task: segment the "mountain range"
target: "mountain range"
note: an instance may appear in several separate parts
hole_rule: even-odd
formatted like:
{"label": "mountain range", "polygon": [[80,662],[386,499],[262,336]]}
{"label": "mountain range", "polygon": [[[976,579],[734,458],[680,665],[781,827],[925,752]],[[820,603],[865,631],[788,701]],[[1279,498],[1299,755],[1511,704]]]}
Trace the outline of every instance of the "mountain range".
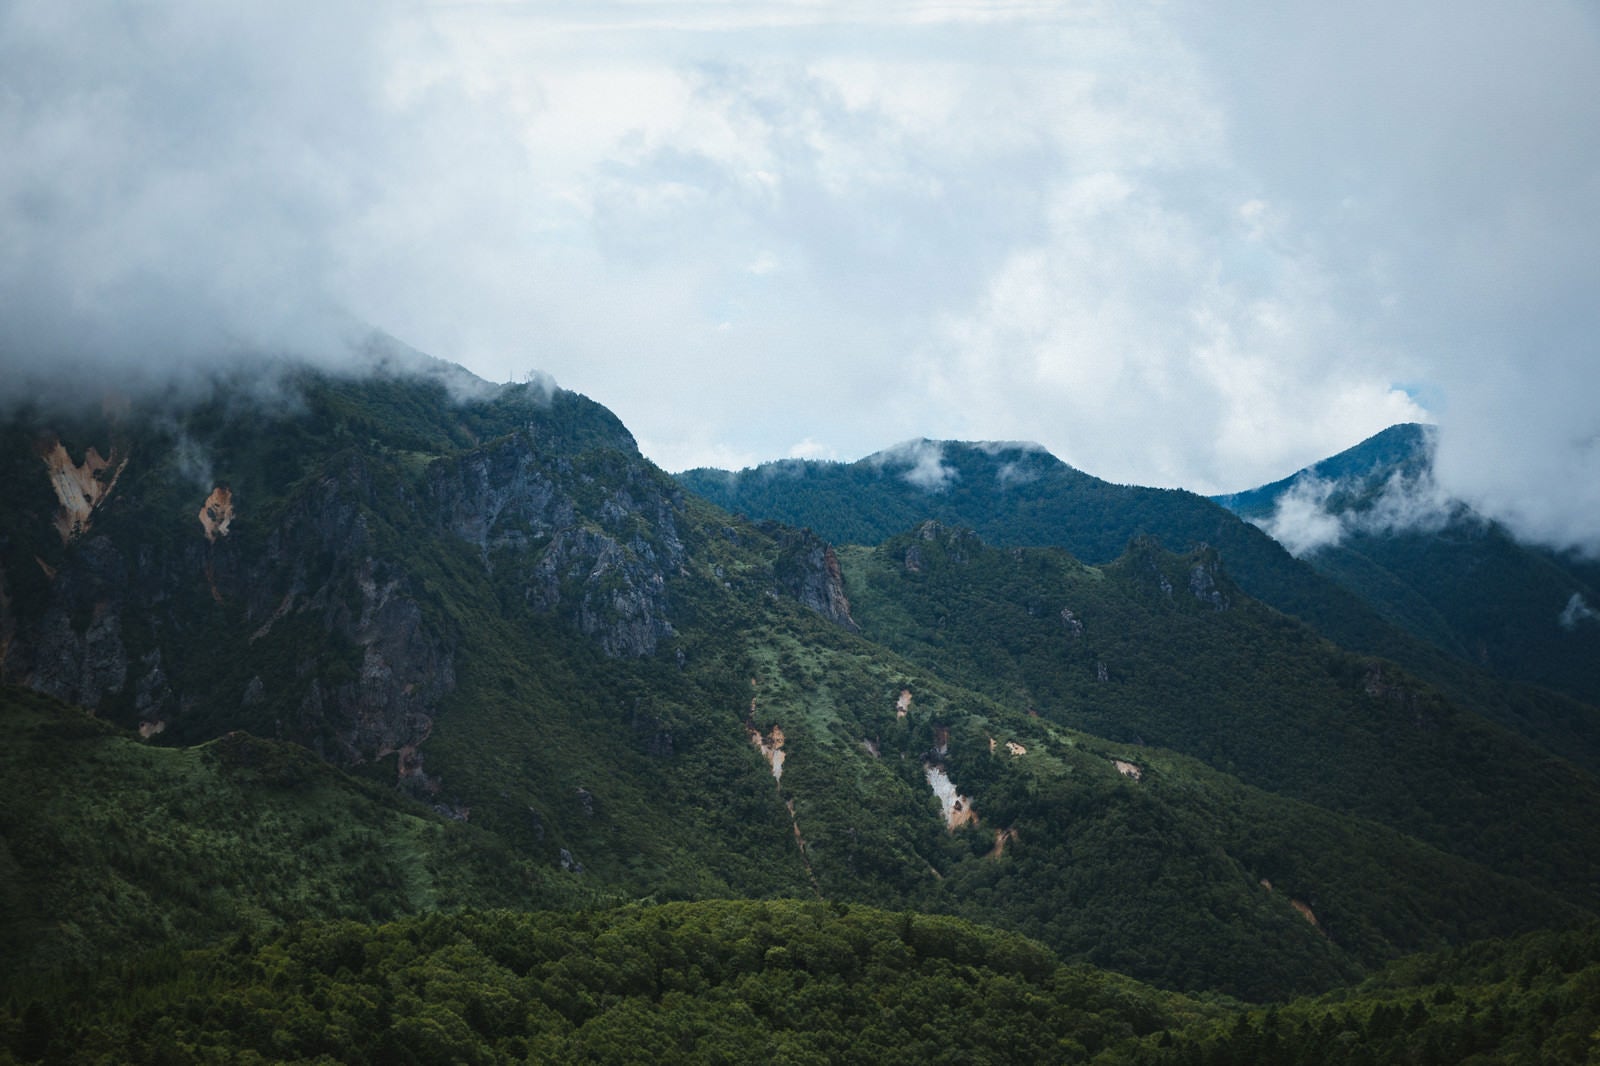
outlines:
{"label": "mountain range", "polygon": [[[1351,1050],[1422,1032],[1464,1041],[1555,1040],[1587,1015],[1500,995],[1475,956],[1445,955],[1425,973],[1395,959],[1519,936],[1499,957],[1559,959],[1524,986],[1563,996],[1595,955],[1583,929],[1600,911],[1600,743],[1589,620],[1544,601],[1594,603],[1593,565],[1524,546],[1459,506],[1428,532],[1365,521],[1393,485],[1426,474],[1426,432],[1405,426],[1305,476],[1225,500],[1100,482],[1030,445],[916,442],[854,464],[793,463],[666,476],[600,404],[542,382],[492,387],[449,365],[393,351],[359,374],[294,368],[200,385],[181,396],[14,409],[0,427],[0,694],[15,801],[0,809],[0,940],[9,961],[0,1046],[20,1062],[128,1044],[128,1019],[149,1008],[168,1020],[140,1055],[206,1047],[284,1060],[391,1058],[402,1012],[415,1061],[631,1060],[627,1032],[665,1031],[674,984],[767,1005],[733,1022],[673,1015],[691,1052],[714,1031],[759,1033],[773,1055],[840,1060],[918,1030],[936,996],[869,1024],[842,1006],[870,970],[882,989],[950,978],[990,991],[970,1023],[1016,1028],[1022,1001],[1061,1058],[1173,1062],[1277,1025],[1234,1001],[1281,1002],[1369,980],[1374,1003],[1457,991],[1381,1033],[1365,1014]],[[1265,531],[1312,477],[1345,486],[1317,497],[1341,538],[1295,557]],[[869,1039],[829,1051],[780,1018],[797,968],[816,979],[818,1016]],[[253,982],[274,971],[305,995],[295,1013],[269,1022]],[[1472,1035],[1457,1006],[1498,1003],[1505,1032]],[[1465,567],[1495,578],[1439,590],[1417,575]],[[105,991],[133,972],[147,974],[148,996]],[[613,967],[580,976],[557,945]],[[1310,1030],[1338,1012],[1300,1000]],[[776,923],[754,956],[735,944]],[[397,976],[426,956],[431,978]]]}

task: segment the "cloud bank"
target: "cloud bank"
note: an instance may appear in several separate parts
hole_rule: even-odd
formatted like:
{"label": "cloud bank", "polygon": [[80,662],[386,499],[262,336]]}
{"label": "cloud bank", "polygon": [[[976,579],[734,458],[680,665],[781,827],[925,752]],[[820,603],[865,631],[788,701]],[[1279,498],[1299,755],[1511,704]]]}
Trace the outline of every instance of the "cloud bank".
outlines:
{"label": "cloud bank", "polygon": [[1528,6],[1412,0],[1262,12],[1243,3],[1169,5],[689,2],[280,4],[258,9],[175,0],[139,5],[11,0],[0,20],[0,394],[21,395],[61,380],[170,379],[282,353],[337,363],[371,327],[499,381],[539,369],[611,406],[663,466],[742,466],[785,455],[861,456],[896,438],[1036,439],[1070,464],[1111,480],[1224,492],[1267,482],[1402,420],[1439,422],[1438,486],[1531,539],[1600,551],[1600,372],[1596,201],[1600,196],[1600,14],[1576,0]]}

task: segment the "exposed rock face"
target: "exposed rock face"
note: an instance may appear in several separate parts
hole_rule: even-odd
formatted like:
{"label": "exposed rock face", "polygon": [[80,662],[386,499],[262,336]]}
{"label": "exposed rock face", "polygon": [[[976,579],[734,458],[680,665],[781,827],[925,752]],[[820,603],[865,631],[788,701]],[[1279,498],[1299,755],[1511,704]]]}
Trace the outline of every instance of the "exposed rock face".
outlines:
{"label": "exposed rock face", "polygon": [[1309,904],[1297,899],[1290,899],[1291,906],[1316,929],[1326,937],[1326,934]]}
{"label": "exposed rock face", "polygon": [[970,798],[959,794],[942,765],[927,763],[924,767],[925,777],[940,802],[943,816],[949,831],[953,832],[965,826],[978,824],[978,818]]}
{"label": "exposed rock face", "polygon": [[[324,686],[313,677],[300,704],[303,734],[293,738],[311,743],[336,762],[355,763],[399,752],[401,777],[421,774],[416,746],[428,736],[440,701],[455,686],[453,649],[426,625],[409,577],[380,553],[364,505],[376,488],[372,471],[361,459],[352,456],[337,472],[320,480],[291,507],[267,538],[264,556],[237,571],[225,588],[237,588],[246,605],[245,622],[253,640],[265,639],[287,617],[314,619],[323,632],[359,656],[355,677]],[[302,663],[302,672],[314,673],[315,661]],[[333,750],[322,740],[331,727]]]}
{"label": "exposed rock face", "polygon": [[916,534],[921,541],[939,545],[949,561],[959,564],[968,563],[972,552],[983,545],[982,538],[972,529],[948,526],[936,520],[928,520],[918,527]]}
{"label": "exposed rock face", "polygon": [[[561,614],[612,657],[647,656],[672,632],[668,584],[687,556],[676,525],[682,497],[674,483],[644,461],[620,428],[612,440],[588,424],[572,427],[525,429],[459,456],[432,463],[420,484],[395,480],[391,463],[352,449],[318,478],[256,517],[248,545],[235,532],[237,496],[227,484],[215,484],[196,514],[194,540],[116,541],[89,533],[91,520],[129,463],[126,456],[89,451],[75,464],[59,439],[49,434],[35,450],[60,506],[53,522],[69,554],[38,565],[47,577],[22,613],[0,587],[0,675],[67,700],[136,718],[151,736],[198,704],[224,715],[230,698],[250,725],[307,744],[335,762],[350,764],[398,753],[401,777],[427,787],[418,750],[455,681],[453,645],[424,611],[400,546],[409,538],[453,535],[475,545],[484,566],[535,610]],[[269,655],[290,668],[231,683],[226,697],[212,688],[229,656]],[[128,611],[138,611],[139,646],[125,648]],[[379,527],[379,514],[407,521],[405,531]],[[671,735],[652,738],[651,751],[671,752]],[[209,614],[194,602],[195,583],[213,606]]]}
{"label": "exposed rock face", "polygon": [[140,668],[142,673],[135,686],[135,709],[140,716],[142,729],[147,729],[146,736],[152,735],[165,729],[164,719],[172,704],[173,696],[165,674],[161,666],[161,650],[158,646],[140,658]]}
{"label": "exposed rock face", "polygon": [[198,516],[208,542],[213,542],[228,535],[230,525],[234,517],[232,493],[228,487],[219,485],[213,489],[202,506]]}
{"label": "exposed rock face", "polygon": [[128,460],[113,447],[111,457],[102,457],[96,448],[89,447],[81,464],[74,464],[64,445],[57,439],[46,438],[39,443],[38,450],[60,505],[53,522],[64,544],[88,532],[92,515],[110,495]]}
{"label": "exposed rock face", "polygon": [[[180,443],[156,433],[145,454],[103,456],[46,433],[24,458],[51,486],[58,512],[41,484],[34,485],[42,542],[10,549],[0,581],[0,676],[105,713],[147,733],[189,743],[237,727],[301,743],[346,766],[394,755],[406,787],[431,793],[438,787],[423,773],[421,749],[456,683],[456,632],[429,562],[469,545],[503,606],[552,615],[617,659],[649,656],[673,636],[673,584],[688,572],[683,491],[642,457],[619,422],[580,399],[515,414],[478,408],[436,439],[359,423],[363,407],[265,411],[246,439],[177,431],[182,447],[210,449],[237,485],[209,480],[203,503],[178,484]],[[814,535],[770,530],[772,577],[755,579],[847,629],[856,629],[834,550]],[[649,754],[665,758],[675,751],[673,731],[645,715],[634,726]],[[286,419],[285,441],[316,440],[327,451],[286,450],[284,466],[275,467],[273,418]],[[116,488],[117,522],[93,521]],[[483,425],[498,435],[475,446]]]}
{"label": "exposed rock face", "polygon": [[[88,489],[80,492],[67,547],[30,617],[14,617],[8,608],[0,625],[8,634],[2,676],[76,704],[133,718],[146,737],[162,732],[196,706],[224,714],[230,697],[255,729],[274,729],[256,716],[259,707],[276,707],[276,732],[313,747],[330,759],[347,765],[402,751],[401,775],[421,773],[415,746],[428,735],[439,701],[454,685],[453,652],[425,623],[408,578],[378,549],[366,512],[377,486],[370,468],[356,457],[293,497],[258,544],[247,552],[230,533],[235,499],[227,486],[216,486],[200,509],[192,540],[146,541],[138,533],[86,534],[93,508],[104,501],[128,460],[101,460],[92,449],[82,468],[49,463],[67,452],[58,443],[45,456],[57,497],[88,470]],[[226,663],[287,624],[295,627],[294,647],[273,652],[297,665],[223,694],[211,686]],[[192,591],[198,584],[215,607],[199,610]],[[351,666],[325,677],[335,660]],[[124,642],[136,630],[140,641],[131,651]]]}
{"label": "exposed rock face", "polygon": [[780,542],[779,556],[774,565],[774,574],[779,590],[830,621],[854,632],[860,631],[850,613],[850,605],[844,591],[842,573],[834,549],[808,530],[793,531],[770,525],[766,529],[778,535]]}
{"label": "exposed rock face", "polygon": [[596,639],[608,656],[634,657],[652,654],[672,632],[667,577],[682,568],[686,552],[677,530],[678,490],[639,459],[623,460],[604,471],[604,483],[565,456],[543,454],[535,448],[531,433],[521,433],[457,459],[433,464],[428,483],[444,528],[477,546],[484,563],[495,574],[517,582],[528,605],[541,612],[568,614],[583,633]]}
{"label": "exposed rock face", "polygon": [[1220,564],[1214,553],[1207,552],[1203,558],[1192,566],[1189,572],[1188,584],[1190,591],[1195,598],[1219,611],[1227,611],[1231,605],[1230,599],[1221,589],[1218,581]]}
{"label": "exposed rock face", "polygon": [[[447,529],[478,547],[486,565],[491,565],[491,554],[504,549],[532,549],[560,530],[576,526],[577,518],[572,499],[561,494],[532,448],[520,435],[453,461],[434,464],[429,471],[430,488],[439,506],[440,519]],[[571,474],[570,463],[564,472]]]}
{"label": "exposed rock face", "polygon": [[30,627],[17,620],[9,623],[13,632],[3,664],[5,677],[58,698],[93,708],[108,696],[120,693],[128,675],[128,656],[122,639],[121,610],[127,584],[127,570],[122,556],[106,537],[96,536],[79,543],[74,566],[53,573],[49,599],[36,624]]}
{"label": "exposed rock face", "polygon": [[747,725],[746,729],[753,745],[759,750],[770,766],[775,781],[780,784],[786,755],[783,749],[786,737],[780,725],[775,724],[765,738],[754,725]]}
{"label": "exposed rock face", "polygon": [[575,601],[577,626],[582,633],[597,640],[607,655],[614,657],[638,657],[653,654],[661,641],[675,632],[668,620],[668,601],[665,577],[642,540],[631,549],[606,535],[583,529],[564,530],[553,539],[534,571],[538,580],[527,589],[527,602],[538,608],[554,612],[565,599]]}

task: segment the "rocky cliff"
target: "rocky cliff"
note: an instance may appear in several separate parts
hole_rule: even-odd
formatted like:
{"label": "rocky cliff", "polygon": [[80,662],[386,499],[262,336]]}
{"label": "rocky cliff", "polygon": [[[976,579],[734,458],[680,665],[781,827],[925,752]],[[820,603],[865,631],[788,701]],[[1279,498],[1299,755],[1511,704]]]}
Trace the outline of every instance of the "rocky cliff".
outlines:
{"label": "rocky cliff", "polygon": [[[0,677],[97,710],[151,735],[194,741],[238,727],[299,742],[344,766],[397,754],[401,780],[426,788],[419,751],[456,686],[463,588],[437,568],[468,566],[488,608],[513,620],[523,611],[553,620],[618,660],[652,657],[675,635],[675,584],[692,579],[684,493],[643,457],[619,422],[599,405],[560,390],[485,386],[467,400],[424,379],[382,378],[358,387],[307,374],[292,383],[293,401],[253,408],[249,397],[164,415],[154,433],[132,412],[121,425],[89,419],[90,432],[118,441],[107,459],[41,419],[11,427],[8,439],[35,441],[27,455],[8,449],[7,470],[37,502],[0,515]],[[853,630],[836,556],[820,538],[775,528],[745,536],[742,550],[768,556],[774,592]]]}
{"label": "rocky cliff", "polygon": [[772,523],[763,524],[763,531],[776,538],[779,550],[773,566],[774,581],[778,591],[832,622],[854,632],[860,631],[850,613],[850,604],[845,594],[842,574],[834,548],[809,530],[795,530]]}
{"label": "rocky cliff", "polygon": [[487,446],[429,466],[426,487],[439,528],[474,546],[484,566],[501,581],[512,584],[524,604],[541,613],[563,613],[613,657],[654,654],[663,638],[672,635],[667,579],[682,568],[686,554],[676,526],[682,491],[635,453],[593,458],[540,450],[532,431],[523,429]]}

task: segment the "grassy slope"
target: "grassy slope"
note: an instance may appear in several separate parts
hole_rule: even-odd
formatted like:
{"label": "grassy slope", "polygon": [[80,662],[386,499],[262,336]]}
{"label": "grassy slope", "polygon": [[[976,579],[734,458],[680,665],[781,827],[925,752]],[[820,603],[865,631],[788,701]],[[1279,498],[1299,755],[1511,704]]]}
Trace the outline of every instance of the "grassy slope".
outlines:
{"label": "grassy slope", "polygon": [[583,899],[581,892],[535,869],[493,837],[470,826],[448,821],[394,793],[349,778],[296,747],[236,734],[190,749],[155,748],[73,708],[9,686],[0,689],[0,717],[8,739],[0,754],[0,770],[17,800],[0,808],[0,887],[5,896],[0,934],[8,981],[32,980],[45,974],[78,975],[164,943],[191,944],[307,918],[348,918],[368,921],[457,906],[565,904]]}

